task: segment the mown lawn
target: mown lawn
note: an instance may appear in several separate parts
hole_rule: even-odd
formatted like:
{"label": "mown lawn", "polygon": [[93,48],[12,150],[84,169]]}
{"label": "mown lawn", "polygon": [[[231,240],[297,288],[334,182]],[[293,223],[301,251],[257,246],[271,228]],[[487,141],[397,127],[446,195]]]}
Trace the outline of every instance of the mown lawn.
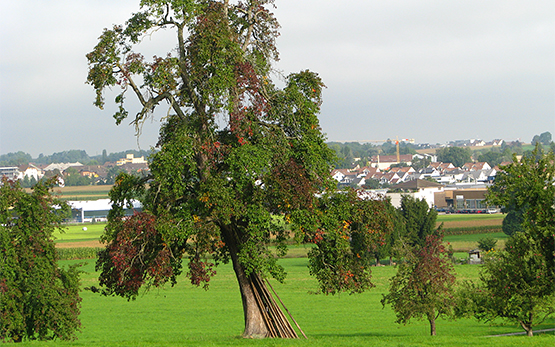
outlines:
{"label": "mown lawn", "polygon": [[[387,266],[373,269],[376,287],[363,294],[353,295],[327,296],[307,294],[317,289],[317,283],[308,273],[306,258],[289,258],[281,261],[289,274],[285,285],[272,281],[273,286],[308,336],[308,340],[245,340],[240,337],[243,327],[243,316],[240,296],[231,266],[227,265],[221,266],[208,291],[191,286],[184,278],[174,287],[154,289],[130,302],[121,298],[103,297],[88,291],[82,291],[82,332],[78,334],[78,340],[70,342],[47,342],[25,343],[18,345],[61,346],[331,346],[546,346],[552,346],[555,342],[554,335],[540,335],[530,338],[523,336],[499,337],[487,337],[491,335],[522,331],[514,324],[489,325],[468,319],[454,321],[440,320],[437,325],[438,336],[430,337],[427,322],[416,321],[406,326],[400,326],[394,323],[396,317],[390,307],[382,308],[380,299],[387,289],[388,279],[395,273],[395,268]],[[83,268],[82,287],[97,285],[97,275],[94,271],[94,261],[89,261]],[[462,279],[472,279],[477,277],[479,266],[456,266],[458,277]],[[554,327],[552,319],[541,328]]]}

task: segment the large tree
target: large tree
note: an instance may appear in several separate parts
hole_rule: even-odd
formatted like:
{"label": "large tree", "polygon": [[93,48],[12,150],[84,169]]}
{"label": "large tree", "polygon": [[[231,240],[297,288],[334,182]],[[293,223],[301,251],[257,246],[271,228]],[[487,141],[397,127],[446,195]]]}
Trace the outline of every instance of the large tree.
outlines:
{"label": "large tree", "polygon": [[460,295],[460,315],[470,313],[479,319],[492,320],[499,317],[518,322],[529,336],[533,335],[532,328],[543,321],[555,312],[555,233],[555,169],[553,153],[544,154],[538,144],[530,157],[523,157],[520,161],[514,156],[512,163],[502,168],[488,194],[487,199],[488,203],[497,205],[510,206],[512,211],[518,211],[520,215],[512,222],[518,226],[513,230],[504,251],[495,253],[486,258],[485,266],[480,276],[481,282],[477,284],[467,283]]}
{"label": "large tree", "polygon": [[555,156],[552,152],[544,153],[537,143],[535,148],[530,157],[523,156],[520,161],[514,155],[512,164],[502,167],[502,171],[497,174],[496,179],[486,198],[489,204],[508,207],[522,213],[521,220],[522,231],[529,236],[544,258],[547,265],[551,270],[549,274],[555,289],[555,166]]}
{"label": "large tree", "polygon": [[58,266],[58,259],[52,235],[57,228],[61,228],[64,217],[69,215],[68,205],[52,196],[48,188],[54,181],[40,182],[34,187],[32,193],[27,193],[15,182],[4,180],[0,182],[0,341],[9,341],[20,342],[25,339],[73,339],[80,326],[79,274],[76,266],[65,269]]}
{"label": "large tree", "polygon": [[[245,337],[294,337],[295,333],[266,288],[265,280],[270,276],[282,281],[286,273],[276,262],[276,254],[268,246],[275,243],[278,255],[286,253],[286,242],[294,233],[298,240],[312,240],[318,233],[329,191],[333,189],[330,173],[334,157],[326,145],[317,118],[320,107],[323,83],[316,73],[304,71],[286,76],[283,88],[278,88],[272,81],[272,65],[277,59],[275,40],[278,34],[278,23],[270,11],[273,0],[227,1],[143,1],[140,10],[122,26],[105,29],[97,46],[87,55],[89,62],[88,81],[97,91],[95,104],[102,108],[104,104],[104,90],[113,86],[122,87],[116,99],[119,109],[114,115],[117,125],[130,115],[125,102],[129,92],[139,100],[141,107],[130,120],[138,127],[158,108],[167,106],[156,153],[151,156],[151,175],[143,179],[120,174],[111,193],[113,204],[104,240],[108,244],[98,261],[104,293],[134,298],[142,285],[160,285],[168,281],[174,282],[182,270],[182,257],[188,257],[187,274],[193,284],[207,286],[217,263],[231,261],[238,281],[244,309]],[[175,31],[176,46],[148,61],[137,50],[142,39],[163,29]],[[132,197],[143,201],[143,211],[128,219],[123,218],[123,209]],[[329,228],[329,232],[340,233],[344,228]]]}

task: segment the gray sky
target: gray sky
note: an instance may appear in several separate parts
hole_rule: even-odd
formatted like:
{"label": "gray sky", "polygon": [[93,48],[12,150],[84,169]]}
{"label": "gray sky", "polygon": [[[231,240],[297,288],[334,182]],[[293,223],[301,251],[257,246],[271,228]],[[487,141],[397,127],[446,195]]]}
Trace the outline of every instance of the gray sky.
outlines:
{"label": "gray sky", "polygon": [[[278,47],[281,59],[276,67],[286,73],[307,69],[318,72],[327,86],[320,121],[329,141],[382,140],[389,138],[413,138],[418,142],[442,143],[449,140],[479,138],[487,141],[497,138],[529,142],[534,135],[549,131],[555,136],[555,2],[551,0],[491,0],[485,1],[395,0],[385,1],[363,0],[277,0],[275,13],[282,26]],[[146,124],[138,142],[130,125],[116,126],[111,116],[115,107],[109,104],[103,112],[93,106],[94,90],[85,83],[87,72],[86,53],[92,50],[103,28],[124,23],[132,13],[138,11],[138,0],[88,0],[14,1],[0,0],[0,154],[22,150],[34,156],[72,149],[85,149],[89,155],[139,148],[147,149],[156,143],[159,124],[157,119]],[[174,47],[173,37],[159,33],[146,43],[148,51],[160,56]]]}

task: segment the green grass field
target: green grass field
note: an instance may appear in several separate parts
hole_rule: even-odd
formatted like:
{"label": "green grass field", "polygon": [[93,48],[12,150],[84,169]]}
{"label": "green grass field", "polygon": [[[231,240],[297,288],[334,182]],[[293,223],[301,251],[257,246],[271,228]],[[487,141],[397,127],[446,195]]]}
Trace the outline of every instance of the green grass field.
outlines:
{"label": "green grass field", "polygon": [[[208,291],[191,286],[184,277],[175,287],[166,286],[160,289],[154,289],[130,302],[121,298],[103,297],[88,291],[82,291],[82,330],[78,335],[78,340],[70,342],[39,342],[18,344],[24,346],[285,346],[488,346],[552,346],[555,342],[555,336],[542,334],[529,338],[524,336],[492,337],[487,336],[522,331],[514,324],[502,324],[490,325],[467,319],[454,321],[440,320],[437,324],[438,336],[430,337],[428,322],[414,321],[406,326],[394,324],[395,316],[390,307],[382,308],[380,299],[387,289],[388,279],[395,273],[395,268],[387,266],[372,269],[376,287],[363,294],[333,296],[313,295],[307,293],[317,289],[317,283],[308,273],[306,258],[291,258],[280,260],[289,274],[285,284],[272,282],[273,286],[305,332],[309,339],[289,340],[247,340],[240,338],[243,327],[243,316],[239,292],[231,265],[219,266],[217,275],[213,280]],[[94,271],[94,261],[89,261],[83,268],[82,287],[97,285],[97,275]],[[471,279],[477,277],[479,266],[464,265],[455,267],[459,279]],[[538,328],[551,328],[555,324],[552,320]],[[62,264],[75,263],[66,261]]]}
{"label": "green grass field", "polygon": [[[86,223],[88,224],[80,224],[70,225],[66,227],[64,231],[56,231],[53,236],[55,237],[55,243],[73,242],[97,241],[103,233],[106,223],[96,223],[92,224]],[[83,230],[84,227],[88,230]]]}

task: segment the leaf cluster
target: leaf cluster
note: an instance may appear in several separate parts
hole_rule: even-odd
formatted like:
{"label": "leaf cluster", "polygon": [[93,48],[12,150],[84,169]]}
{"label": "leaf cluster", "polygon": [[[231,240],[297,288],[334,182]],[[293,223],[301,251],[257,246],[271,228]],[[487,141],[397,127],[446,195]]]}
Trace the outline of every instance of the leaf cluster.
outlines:
{"label": "leaf cluster", "polygon": [[394,227],[390,212],[390,202],[386,200],[362,200],[353,189],[344,193],[325,195],[321,200],[319,208],[309,217],[314,219],[313,223],[317,228],[305,231],[305,240],[316,245],[308,252],[310,273],[318,279],[320,286],[320,292],[333,295],[341,292],[360,293],[372,287],[370,266],[378,249],[385,245],[388,236],[392,234]]}
{"label": "leaf cluster", "polygon": [[79,281],[79,271],[75,265],[65,270],[57,265],[58,258],[52,236],[55,230],[62,227],[61,223],[69,214],[69,206],[51,195],[49,188],[54,184],[53,180],[38,183],[30,194],[25,192],[18,184],[4,179],[0,186],[0,340],[19,342],[25,339],[73,339],[80,326],[78,316],[80,312]]}
{"label": "leaf cluster", "polygon": [[466,282],[458,293],[456,316],[473,316],[480,320],[491,321],[499,317],[511,321],[518,322],[526,331],[531,330],[533,326],[540,324],[555,313],[555,293],[549,274],[550,270],[532,238],[520,232],[511,237],[506,244],[505,251],[491,251],[486,254],[484,265],[480,275],[481,282],[477,284]]}

